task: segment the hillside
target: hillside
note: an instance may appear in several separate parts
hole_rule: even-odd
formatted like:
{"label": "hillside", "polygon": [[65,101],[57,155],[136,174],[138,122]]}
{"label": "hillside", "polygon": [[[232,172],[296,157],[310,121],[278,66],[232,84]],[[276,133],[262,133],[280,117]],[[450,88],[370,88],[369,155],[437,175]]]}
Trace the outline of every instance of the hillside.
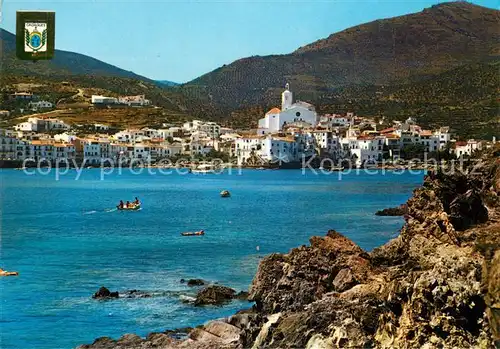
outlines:
{"label": "hillside", "polygon": [[[404,120],[410,116],[415,118],[424,127],[432,128],[447,125],[451,126],[458,136],[462,138],[471,138],[489,139],[500,134],[499,94],[500,90],[500,61],[496,63],[468,65],[456,68],[428,78],[422,81],[403,84],[385,85],[355,85],[339,88],[329,93],[318,94],[315,99],[316,108],[319,113],[345,113],[349,111],[355,111],[358,115],[383,118],[390,120]],[[275,98],[273,103],[263,106],[253,106],[232,111],[227,123],[237,128],[247,125],[256,125],[257,121],[270,108],[279,103],[279,99]]]}
{"label": "hillside", "polygon": [[493,61],[499,58],[500,52],[499,11],[463,2],[451,2],[437,5],[418,13],[366,23],[337,33],[285,55],[257,56],[241,59],[217,69],[194,80],[183,86],[183,90],[186,95],[203,99],[228,108],[238,108],[275,103],[285,82],[290,82],[299,99],[314,100],[339,88],[351,85],[376,85],[419,81],[427,77],[467,64]]}
{"label": "hillside", "polygon": [[52,60],[32,62],[30,61],[23,61],[16,58],[15,48],[16,44],[15,39],[15,35],[5,30],[0,29],[0,40],[2,47],[2,53],[0,63],[0,68],[4,74],[24,75],[37,76],[41,75],[48,76],[57,76],[80,75],[86,74],[127,78],[132,78],[147,81],[152,81],[144,77],[129,71],[124,70],[91,57],[85,55],[67,51],[59,50],[55,50],[55,54]]}
{"label": "hillside", "polygon": [[[205,106],[197,100],[191,100],[175,88],[169,88],[166,83],[161,83],[122,69],[85,55],[56,49],[54,58],[49,61],[39,61],[35,63],[30,61],[22,61],[16,58],[15,49],[15,35],[0,28],[0,43],[1,47],[0,62],[0,89],[4,93],[0,94],[0,109],[10,109],[3,103],[3,94],[13,91],[13,86],[20,83],[31,84],[43,84],[36,92],[43,94],[45,98],[54,103],[60,98],[67,97],[75,93],[80,88],[92,88],[101,89],[103,94],[118,95],[127,95],[144,94],[156,105],[162,107],[167,115],[174,115],[176,119],[185,119],[200,115],[209,117],[215,113],[210,107]],[[73,87],[73,91],[62,91],[58,84],[64,81]]]}

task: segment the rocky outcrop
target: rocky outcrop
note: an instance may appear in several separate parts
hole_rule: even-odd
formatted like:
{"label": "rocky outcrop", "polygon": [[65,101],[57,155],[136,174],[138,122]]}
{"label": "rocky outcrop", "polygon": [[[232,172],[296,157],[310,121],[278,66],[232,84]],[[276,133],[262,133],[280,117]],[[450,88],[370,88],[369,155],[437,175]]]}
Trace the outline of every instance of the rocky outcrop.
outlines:
{"label": "rocky outcrop", "polygon": [[396,207],[383,209],[376,212],[375,215],[382,216],[402,216],[406,214],[408,209],[406,204],[402,204],[402,205]]}
{"label": "rocky outcrop", "polygon": [[229,301],[236,297],[236,291],[228,287],[216,285],[211,285],[199,291],[194,302],[194,306],[211,305],[219,305]]}
{"label": "rocky outcrop", "polygon": [[[398,237],[368,253],[334,230],[330,230],[325,237],[311,237],[310,245],[293,249],[287,254],[273,254],[263,259],[250,288],[249,299],[255,302],[253,309],[235,315],[227,319],[212,321],[190,332],[188,339],[182,340],[154,336],[159,348],[399,348],[493,348],[500,343],[500,160],[490,155],[459,173],[430,172],[421,188],[416,189],[407,203],[406,221]],[[84,348],[153,348],[152,340],[127,336],[127,341],[136,343],[126,346],[106,338]]]}
{"label": "rocky outcrop", "polygon": [[186,281],[185,279],[181,279],[180,282],[182,283],[186,283],[188,287],[189,285],[190,287],[197,286],[202,286],[206,284],[206,283],[204,280],[200,279],[189,279]]}
{"label": "rocky outcrop", "polygon": [[100,300],[107,299],[117,298],[119,297],[119,293],[117,292],[112,292],[108,289],[105,287],[100,287],[98,291],[92,296],[92,298],[97,299],[102,299]]}

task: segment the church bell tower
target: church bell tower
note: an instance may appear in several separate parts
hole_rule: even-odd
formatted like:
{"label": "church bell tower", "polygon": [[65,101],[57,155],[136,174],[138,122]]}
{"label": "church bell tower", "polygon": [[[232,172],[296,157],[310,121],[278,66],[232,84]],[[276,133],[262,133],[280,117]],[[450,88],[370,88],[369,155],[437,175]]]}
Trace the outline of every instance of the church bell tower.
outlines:
{"label": "church bell tower", "polygon": [[289,83],[286,83],[285,87],[285,91],[282,94],[282,110],[286,110],[286,109],[290,108],[293,102],[293,95],[291,91],[289,89]]}

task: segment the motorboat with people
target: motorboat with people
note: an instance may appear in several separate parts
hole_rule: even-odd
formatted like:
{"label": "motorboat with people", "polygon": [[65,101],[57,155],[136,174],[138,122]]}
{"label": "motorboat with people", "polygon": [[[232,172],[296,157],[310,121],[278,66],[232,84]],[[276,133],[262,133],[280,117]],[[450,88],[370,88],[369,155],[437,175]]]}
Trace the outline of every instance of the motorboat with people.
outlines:
{"label": "motorboat with people", "polygon": [[204,230],[199,230],[201,231],[193,232],[184,232],[180,234],[183,236],[201,236],[205,235],[205,234]]}
{"label": "motorboat with people", "polygon": [[230,197],[231,195],[229,191],[228,190],[224,190],[220,192],[220,196],[224,198]]}
{"label": "motorboat with people", "polygon": [[136,197],[134,201],[130,202],[131,201],[127,201],[125,204],[122,199],[120,202],[117,206],[117,209],[123,211],[135,211],[140,209],[141,208],[141,204],[137,197]]}

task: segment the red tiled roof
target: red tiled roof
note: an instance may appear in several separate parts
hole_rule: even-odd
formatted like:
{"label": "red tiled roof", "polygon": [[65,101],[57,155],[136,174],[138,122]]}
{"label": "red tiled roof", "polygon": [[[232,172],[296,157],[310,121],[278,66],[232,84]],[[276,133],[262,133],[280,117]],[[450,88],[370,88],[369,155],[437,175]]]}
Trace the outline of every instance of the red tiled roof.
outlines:
{"label": "red tiled roof", "polygon": [[282,111],[278,108],[276,107],[274,108],[273,108],[266,113],[266,115],[269,114],[277,114],[281,112]]}
{"label": "red tiled roof", "polygon": [[395,131],[395,128],[393,127],[389,128],[387,128],[380,131],[380,133],[391,133]]}

